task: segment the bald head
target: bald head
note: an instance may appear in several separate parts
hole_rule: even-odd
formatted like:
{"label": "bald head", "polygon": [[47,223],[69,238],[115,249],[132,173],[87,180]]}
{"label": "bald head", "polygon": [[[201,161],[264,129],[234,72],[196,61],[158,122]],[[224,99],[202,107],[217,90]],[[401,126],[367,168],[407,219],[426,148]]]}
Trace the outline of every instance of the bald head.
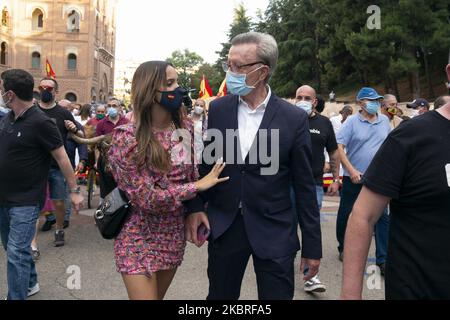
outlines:
{"label": "bald head", "polygon": [[308,95],[312,97],[315,100],[317,95],[315,89],[308,85],[304,85],[297,89],[296,96],[297,97],[300,95]]}
{"label": "bald head", "polygon": [[316,91],[310,86],[306,85],[299,87],[296,93],[295,103],[296,102],[297,103],[301,101],[307,101],[312,103],[313,107],[313,109],[315,109],[317,105],[317,98]]}

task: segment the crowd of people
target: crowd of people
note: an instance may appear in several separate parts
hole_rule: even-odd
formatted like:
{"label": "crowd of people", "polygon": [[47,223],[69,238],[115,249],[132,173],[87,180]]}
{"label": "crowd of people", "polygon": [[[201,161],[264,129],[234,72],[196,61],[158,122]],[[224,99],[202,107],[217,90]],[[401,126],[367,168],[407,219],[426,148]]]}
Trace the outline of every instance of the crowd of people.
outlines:
{"label": "crowd of people", "polygon": [[[336,117],[323,117],[325,102],[310,85],[299,85],[293,104],[278,97],[268,84],[278,61],[278,46],[273,36],[250,31],[232,39],[227,63],[223,63],[229,95],[209,101],[197,98],[189,115],[186,106],[191,103],[186,91],[179,87],[176,69],[165,61],[150,61],[138,66],[132,81],[132,109],[127,114],[121,101],[112,98],[107,104],[82,105],[65,100],[55,101],[59,83],[53,78],[44,78],[39,82],[40,101],[33,100],[34,79],[27,71],[15,69],[1,73],[0,148],[0,228],[2,242],[7,254],[8,300],[23,300],[40,291],[35,264],[40,255],[36,239],[38,220],[42,212],[47,213],[41,229],[48,232],[55,225],[55,247],[64,246],[71,213],[79,210],[84,197],[74,175],[90,167],[99,171],[100,202],[118,187],[131,203],[131,210],[114,244],[116,270],[121,274],[130,299],[163,299],[182,261],[187,241],[199,247],[208,242],[208,300],[238,299],[245,270],[251,256],[256,274],[259,300],[293,299],[295,287],[294,276],[296,252],[301,251],[300,267],[305,292],[321,293],[328,289],[319,277],[322,252],[320,213],[324,197],[323,176],[328,172],[333,178],[326,191],[327,196],[341,195],[336,223],[337,259],[343,261],[342,299],[361,299],[367,256],[373,233],[376,245],[376,263],[386,280],[386,299],[450,298],[449,247],[450,224],[447,216],[450,211],[450,96],[437,98],[432,111],[426,99],[417,99],[407,105],[409,116],[405,116],[394,94],[381,95],[371,87],[361,88],[356,97],[356,106],[345,104]],[[253,155],[264,143],[273,146],[267,139],[277,140],[270,154],[277,153],[278,169],[274,174],[262,174],[266,164],[260,154]],[[222,149],[213,151],[214,161],[206,161],[206,152],[213,147],[217,133],[223,137]],[[89,141],[100,141],[109,136],[108,149],[88,147]],[[176,134],[182,129],[193,138],[187,142]],[[329,101],[336,101],[333,91]],[[446,70],[450,81],[450,64]]]}

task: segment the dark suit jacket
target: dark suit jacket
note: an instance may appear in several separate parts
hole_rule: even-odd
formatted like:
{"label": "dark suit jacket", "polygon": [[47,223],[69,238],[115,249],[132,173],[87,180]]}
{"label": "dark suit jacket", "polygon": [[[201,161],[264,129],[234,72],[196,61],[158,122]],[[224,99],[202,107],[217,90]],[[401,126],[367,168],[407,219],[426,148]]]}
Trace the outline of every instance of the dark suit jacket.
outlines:
{"label": "dark suit jacket", "polygon": [[[272,94],[266,109],[260,128],[269,130],[267,139],[269,154],[275,150],[271,150],[271,140],[275,138],[270,129],[279,129],[279,171],[272,175],[261,175],[261,169],[270,165],[264,165],[258,155],[257,162],[251,165],[248,156],[243,164],[237,164],[240,156],[239,138],[226,138],[226,129],[238,130],[238,96],[230,95],[213,101],[209,107],[208,130],[215,129],[220,131],[224,138],[223,148],[215,153],[215,160],[223,156],[227,164],[221,176],[229,176],[230,180],[220,184],[185,203],[188,214],[205,210],[205,203],[211,227],[211,236],[214,241],[225,233],[240,212],[239,207],[242,203],[242,212],[249,241],[255,254],[262,259],[273,259],[293,254],[300,249],[297,231],[297,220],[300,225],[302,236],[302,257],[314,259],[322,258],[320,216],[316,196],[315,182],[312,174],[311,161],[312,156],[308,117],[305,112]],[[296,215],[290,199],[290,188],[293,184],[298,208]],[[212,165],[200,164],[199,169],[201,178],[210,172]],[[259,148],[262,139],[260,135],[253,143],[252,148]],[[209,142],[205,142],[204,158],[208,150]],[[234,155],[230,154],[230,150],[234,150]]]}

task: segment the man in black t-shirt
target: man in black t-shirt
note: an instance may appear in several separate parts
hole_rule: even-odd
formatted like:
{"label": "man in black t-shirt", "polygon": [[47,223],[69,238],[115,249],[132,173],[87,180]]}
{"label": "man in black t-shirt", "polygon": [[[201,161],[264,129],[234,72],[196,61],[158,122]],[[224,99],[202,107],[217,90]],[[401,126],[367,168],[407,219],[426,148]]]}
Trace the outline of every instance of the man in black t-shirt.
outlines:
{"label": "man in black t-shirt", "polygon": [[[82,136],[84,135],[77,127],[75,124],[75,120],[71,112],[62,107],[55,102],[55,97],[58,90],[58,83],[53,78],[43,78],[40,83],[39,88],[41,96],[40,108],[47,116],[55,121],[64,142],[66,143],[69,132]],[[65,202],[66,196],[66,191],[67,187],[61,170],[56,162],[57,161],[52,161],[48,179],[50,194],[50,198],[53,202],[55,208],[56,222],[55,240],[53,244],[57,247],[63,246],[65,242],[63,229],[66,210]],[[49,224],[48,220],[45,224]]]}
{"label": "man in black t-shirt", "polygon": [[[344,275],[342,293],[342,299],[361,299],[364,269],[374,225],[386,205],[391,201],[390,234],[386,267],[385,290],[387,299],[450,299],[450,102],[436,111],[429,112],[404,123],[391,133],[376,155],[366,173],[363,182],[364,186],[355,205],[348,224],[345,242]],[[447,67],[447,75],[450,80],[450,63]]]}
{"label": "man in black t-shirt", "polygon": [[44,204],[46,184],[52,158],[56,161],[68,182],[71,189],[71,202],[77,208],[83,199],[76,186],[76,180],[70,163],[63,146],[63,140],[54,122],[32,103],[34,83],[33,77],[27,71],[16,69],[6,71],[1,74],[0,91],[8,108],[12,110],[0,120],[0,170],[1,174],[0,185],[0,231],[2,244],[7,252],[7,264],[8,300],[23,300],[40,291],[35,267],[31,254],[30,245],[35,233],[35,227],[41,208]]}
{"label": "man in black t-shirt", "polygon": [[[325,160],[324,149],[326,149],[330,156],[330,165],[332,169],[334,180],[328,189],[327,195],[333,196],[337,194],[340,185],[339,174],[340,163],[337,143],[333,128],[329,119],[319,114],[316,109],[318,101],[315,90],[311,87],[306,85],[299,88],[296,93],[296,106],[304,110],[309,115],[309,123],[312,146],[312,169],[316,184],[316,190],[318,205],[321,209],[324,195],[323,184],[323,179]],[[305,282],[304,289],[307,292],[326,292],[326,286],[320,281],[318,275],[310,280]],[[291,192],[292,201],[294,202],[293,192]]]}

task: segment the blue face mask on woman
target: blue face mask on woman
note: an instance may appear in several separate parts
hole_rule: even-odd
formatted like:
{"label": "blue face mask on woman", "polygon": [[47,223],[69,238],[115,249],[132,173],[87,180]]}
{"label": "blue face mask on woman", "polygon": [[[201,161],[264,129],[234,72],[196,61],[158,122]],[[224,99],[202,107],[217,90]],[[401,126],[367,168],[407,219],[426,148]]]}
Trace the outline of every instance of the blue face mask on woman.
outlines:
{"label": "blue face mask on woman", "polygon": [[226,80],[227,90],[232,94],[241,96],[245,96],[249,94],[255,87],[260,81],[259,79],[253,86],[248,86],[246,83],[247,76],[252,73],[262,68],[264,66],[262,66],[246,74],[238,74],[228,70],[226,76]]}
{"label": "blue face mask on woman", "polygon": [[380,102],[376,101],[370,101],[366,104],[365,108],[368,113],[372,115],[377,114],[381,106]]}
{"label": "blue face mask on woman", "polygon": [[164,107],[167,111],[171,113],[176,112],[181,108],[182,104],[186,99],[187,101],[187,90],[179,87],[172,91],[157,91],[161,93],[161,99],[159,103],[162,107]]}

